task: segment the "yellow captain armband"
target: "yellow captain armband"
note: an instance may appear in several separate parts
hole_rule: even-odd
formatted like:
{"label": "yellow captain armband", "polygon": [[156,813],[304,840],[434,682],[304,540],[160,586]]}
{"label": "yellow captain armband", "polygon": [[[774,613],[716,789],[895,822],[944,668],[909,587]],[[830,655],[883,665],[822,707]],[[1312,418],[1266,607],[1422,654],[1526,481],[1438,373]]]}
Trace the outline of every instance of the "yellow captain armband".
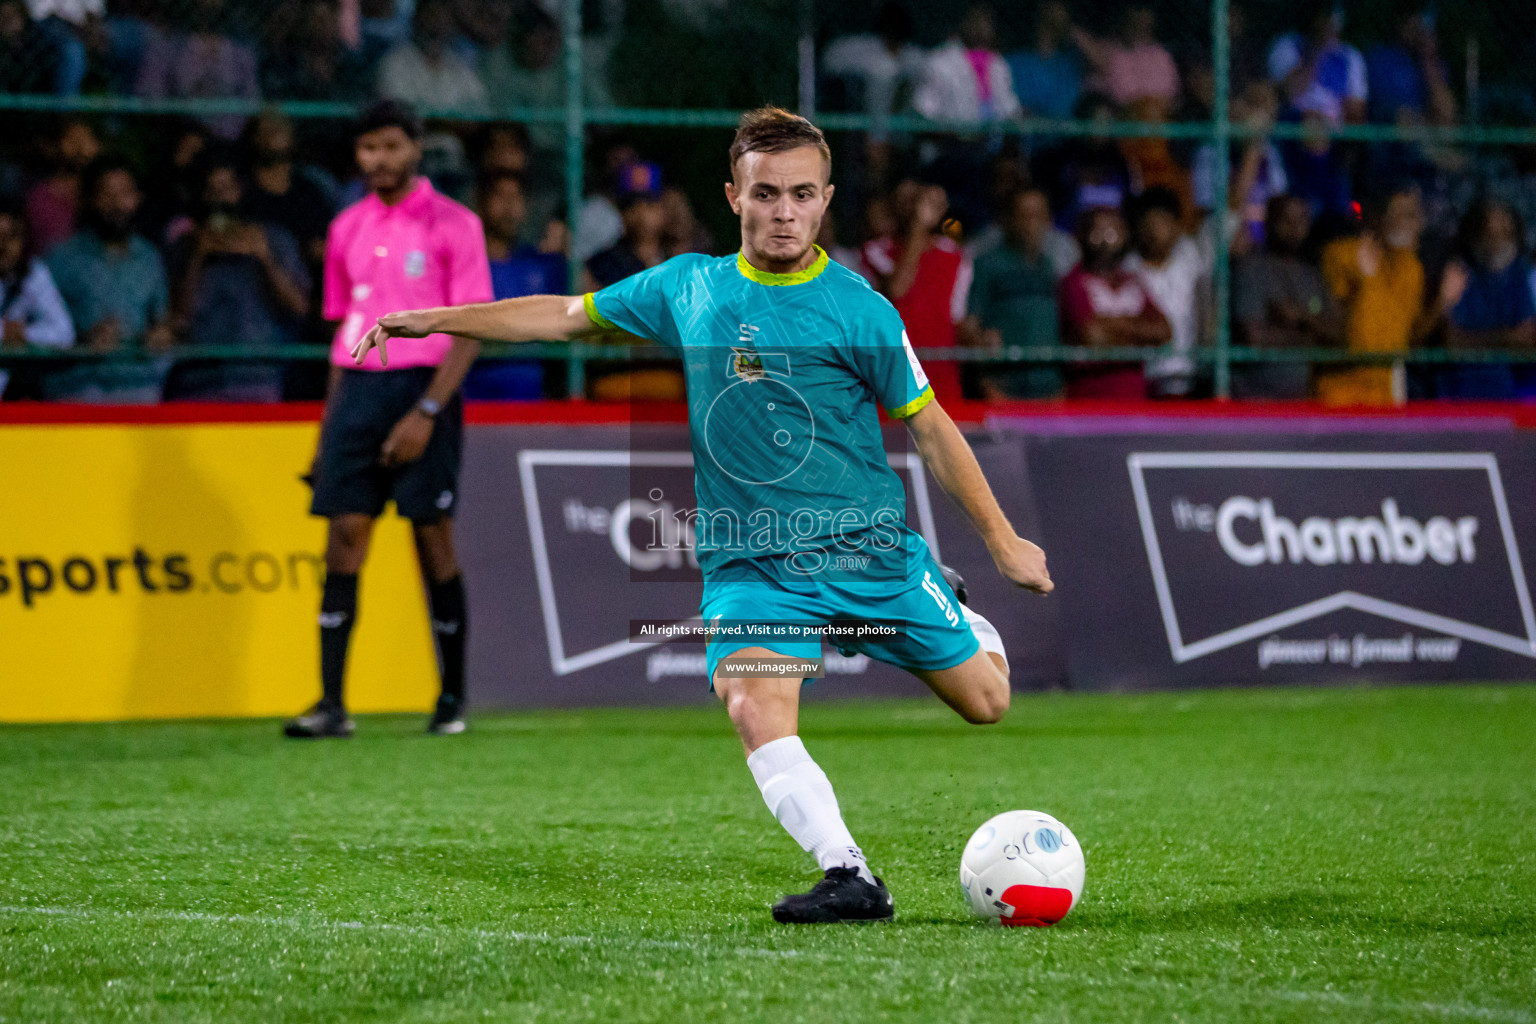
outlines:
{"label": "yellow captain armband", "polygon": [[924,388],[921,394],[911,401],[899,407],[887,411],[891,417],[898,419],[908,418],[918,412],[934,399],[933,387],[929,386]]}
{"label": "yellow captain armband", "polygon": [[617,326],[601,315],[597,309],[595,303],[594,293],[584,293],[582,300],[584,309],[589,319],[595,326],[608,330],[618,330]]}

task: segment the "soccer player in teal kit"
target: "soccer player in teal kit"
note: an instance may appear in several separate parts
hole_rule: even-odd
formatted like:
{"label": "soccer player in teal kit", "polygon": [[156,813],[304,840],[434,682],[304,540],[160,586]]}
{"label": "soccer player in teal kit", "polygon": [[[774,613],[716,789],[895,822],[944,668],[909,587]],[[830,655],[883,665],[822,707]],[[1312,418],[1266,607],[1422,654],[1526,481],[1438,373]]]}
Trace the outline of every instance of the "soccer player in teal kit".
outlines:
{"label": "soccer player in teal kit", "polygon": [[807,120],[773,107],[745,114],[730,151],[732,178],[724,190],[742,228],[742,251],[725,259],[687,254],[583,297],[548,296],[388,314],[357,343],[355,359],[395,338],[442,333],[494,341],[566,340],[618,330],[667,345],[682,356],[687,380],[698,511],[696,547],[704,578],[702,616],[720,630],[708,648],[709,676],[743,742],[750,769],[777,821],[816,859],[826,875],[809,893],[785,897],[772,911],[784,923],[890,918],[893,901],[844,823],[831,784],[796,735],[801,677],[777,675],[772,662],[818,655],[819,641],[785,631],[786,624],[893,621],[904,627],[897,638],[838,638],[835,644],[906,668],[970,723],[998,722],[1009,707],[1008,666],[997,630],[958,599],[921,537],[903,522],[903,485],[887,463],[875,402],[905,423],[930,472],[967,514],[1005,579],[1044,594],[1053,588],[1042,551],[1010,527],[964,438],[938,403],[893,307],[813,243],[832,194],[829,151],[821,132]]}

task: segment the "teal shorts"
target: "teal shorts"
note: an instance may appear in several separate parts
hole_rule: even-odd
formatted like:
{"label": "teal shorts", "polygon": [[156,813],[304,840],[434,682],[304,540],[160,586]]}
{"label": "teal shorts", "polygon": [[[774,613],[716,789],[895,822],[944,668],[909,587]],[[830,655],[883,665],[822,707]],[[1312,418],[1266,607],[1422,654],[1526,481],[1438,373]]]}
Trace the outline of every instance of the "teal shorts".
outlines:
{"label": "teal shorts", "polygon": [[[930,554],[923,556],[904,585],[821,581],[794,586],[761,581],[706,583],[700,610],[705,622],[777,623],[784,622],[824,624],[837,620],[894,623],[904,635],[890,639],[838,639],[834,645],[846,655],[861,654],[909,670],[934,670],[952,667],[969,659],[980,646],[953,593]],[[707,675],[711,690],[718,661],[744,648],[760,647],[786,657],[815,658],[822,656],[821,642],[729,638],[711,642],[707,649]]]}

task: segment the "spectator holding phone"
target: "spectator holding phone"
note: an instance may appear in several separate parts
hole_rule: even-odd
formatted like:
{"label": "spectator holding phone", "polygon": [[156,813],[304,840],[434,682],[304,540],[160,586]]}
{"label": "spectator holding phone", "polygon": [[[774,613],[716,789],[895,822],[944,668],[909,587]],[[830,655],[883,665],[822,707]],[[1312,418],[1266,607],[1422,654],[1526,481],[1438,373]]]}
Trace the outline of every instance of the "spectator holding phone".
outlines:
{"label": "spectator holding phone", "polygon": [[[233,344],[261,349],[301,341],[311,282],[296,240],[286,229],[250,219],[242,207],[244,187],[232,154],[216,152],[201,168],[196,227],[173,246],[169,262],[175,287],[173,307],[178,330],[185,342],[201,345]],[[168,397],[231,401],[280,401],[283,396],[282,364],[241,361],[179,366]]]}

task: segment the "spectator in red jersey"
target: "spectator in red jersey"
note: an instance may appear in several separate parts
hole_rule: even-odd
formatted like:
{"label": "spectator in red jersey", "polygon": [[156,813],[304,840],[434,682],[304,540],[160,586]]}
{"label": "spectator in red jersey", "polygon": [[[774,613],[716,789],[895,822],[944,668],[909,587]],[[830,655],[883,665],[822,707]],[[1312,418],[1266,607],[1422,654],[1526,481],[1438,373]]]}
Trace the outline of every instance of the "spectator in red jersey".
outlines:
{"label": "spectator in red jersey", "polygon": [[[893,206],[898,230],[866,243],[861,252],[869,277],[900,313],[914,348],[945,348],[957,345],[957,326],[964,317],[972,274],[972,264],[959,245],[938,230],[949,205],[944,189],[907,179],[896,187]],[[943,401],[961,398],[959,365],[952,361],[934,361],[926,366],[936,397]]]}
{"label": "spectator in red jersey", "polygon": [[[1065,342],[1090,348],[1109,348],[1167,344],[1173,334],[1168,320],[1148,293],[1140,279],[1122,266],[1129,234],[1120,212],[1111,208],[1093,208],[1082,213],[1077,235],[1083,254],[1082,261],[1062,281],[1059,287],[1062,326]],[[1113,363],[1070,367],[1065,379],[1067,398],[1143,399],[1147,392],[1142,363]]]}

